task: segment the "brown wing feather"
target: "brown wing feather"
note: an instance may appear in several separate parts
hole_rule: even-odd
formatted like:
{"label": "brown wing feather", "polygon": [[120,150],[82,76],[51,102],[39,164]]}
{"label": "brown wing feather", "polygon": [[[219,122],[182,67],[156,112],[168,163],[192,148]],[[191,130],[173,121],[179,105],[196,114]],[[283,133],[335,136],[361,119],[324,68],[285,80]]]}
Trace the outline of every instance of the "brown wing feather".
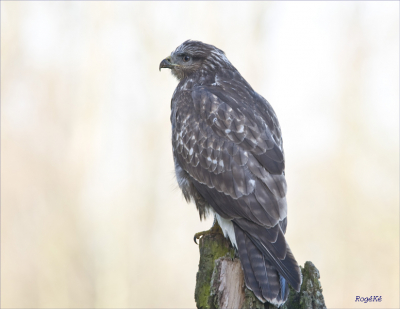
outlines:
{"label": "brown wing feather", "polygon": [[188,173],[188,178],[198,192],[214,209],[222,217],[233,220],[237,237],[238,247],[245,273],[247,284],[261,300],[286,299],[287,291],[278,290],[287,285],[281,275],[297,290],[301,282],[300,270],[284,238],[287,211],[286,200],[286,183],[284,175],[284,157],[279,125],[274,112],[268,102],[252,90],[250,86],[233,73],[225,74],[221,72],[217,86],[208,85],[194,86],[191,91],[179,91],[174,95],[175,105],[172,118],[173,132],[172,138],[174,155],[181,168]]}

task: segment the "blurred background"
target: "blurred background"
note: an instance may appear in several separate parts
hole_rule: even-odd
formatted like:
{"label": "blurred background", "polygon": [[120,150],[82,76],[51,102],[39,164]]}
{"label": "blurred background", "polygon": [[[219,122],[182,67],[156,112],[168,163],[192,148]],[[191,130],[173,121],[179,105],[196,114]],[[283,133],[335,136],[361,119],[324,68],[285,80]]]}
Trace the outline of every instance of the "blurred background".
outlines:
{"label": "blurred background", "polygon": [[195,280],[199,258],[198,247],[193,242],[194,233],[211,227],[212,219],[200,222],[195,206],[186,204],[177,186],[174,174],[170,137],[170,99],[177,83],[168,70],[158,71],[159,62],[186,39],[196,39],[220,47],[250,85],[273,105],[281,124],[285,149],[289,215],[287,239],[299,263],[311,260],[320,271],[327,308],[364,308],[367,304],[355,302],[356,296],[382,296],[382,302],[367,305],[374,308],[399,308],[399,2],[63,2],[7,2],[1,1],[1,307],[13,308],[193,308]]}

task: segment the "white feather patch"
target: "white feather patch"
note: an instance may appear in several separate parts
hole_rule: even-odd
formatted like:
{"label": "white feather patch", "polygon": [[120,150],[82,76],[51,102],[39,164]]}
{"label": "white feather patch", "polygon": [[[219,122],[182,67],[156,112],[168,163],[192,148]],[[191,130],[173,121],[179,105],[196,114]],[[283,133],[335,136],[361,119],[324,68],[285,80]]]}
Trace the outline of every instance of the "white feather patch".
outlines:
{"label": "white feather patch", "polygon": [[236,238],[235,235],[233,223],[230,220],[222,218],[220,215],[216,214],[215,213],[218,222],[223,232],[225,237],[229,237],[230,240],[232,244],[233,245],[237,248]]}

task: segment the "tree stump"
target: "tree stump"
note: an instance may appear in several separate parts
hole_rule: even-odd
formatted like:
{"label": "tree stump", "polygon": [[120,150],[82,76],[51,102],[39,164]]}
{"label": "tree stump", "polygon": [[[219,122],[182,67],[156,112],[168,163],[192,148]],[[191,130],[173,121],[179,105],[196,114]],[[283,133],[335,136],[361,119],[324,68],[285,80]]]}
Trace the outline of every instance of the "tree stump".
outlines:
{"label": "tree stump", "polygon": [[[209,234],[202,237],[199,242],[200,257],[199,268],[196,278],[195,300],[197,308],[202,309],[215,309],[230,308],[253,309],[277,309],[274,305],[260,302],[251,291],[245,287],[244,276],[238,255],[224,236],[219,234]],[[321,285],[319,279],[320,277],[318,269],[309,260],[301,269],[303,277],[303,281],[299,294],[290,287],[288,300],[279,308],[283,309],[326,309]]]}

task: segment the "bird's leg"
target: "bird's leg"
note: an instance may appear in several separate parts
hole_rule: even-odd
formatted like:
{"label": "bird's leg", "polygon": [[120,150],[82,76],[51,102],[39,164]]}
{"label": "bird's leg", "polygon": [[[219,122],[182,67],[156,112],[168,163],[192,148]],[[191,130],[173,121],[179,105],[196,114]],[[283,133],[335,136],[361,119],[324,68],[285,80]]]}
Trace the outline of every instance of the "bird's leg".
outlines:
{"label": "bird's leg", "polygon": [[211,234],[223,234],[221,227],[220,227],[216,218],[216,216],[214,216],[214,221],[212,227],[208,230],[196,233],[194,236],[194,241],[197,245],[197,239],[199,239],[203,236]]}

